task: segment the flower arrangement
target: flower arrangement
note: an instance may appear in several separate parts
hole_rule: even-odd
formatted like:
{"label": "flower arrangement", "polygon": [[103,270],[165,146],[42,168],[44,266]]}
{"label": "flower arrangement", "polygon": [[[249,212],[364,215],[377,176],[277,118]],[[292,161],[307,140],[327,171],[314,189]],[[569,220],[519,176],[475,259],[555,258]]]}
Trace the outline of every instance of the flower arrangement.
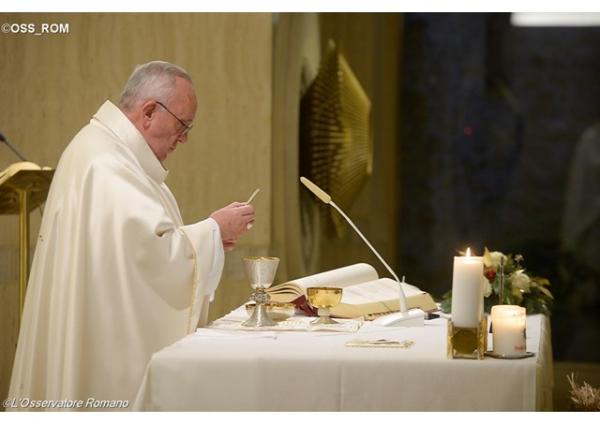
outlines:
{"label": "flower arrangement", "polygon": [[[501,273],[501,266],[503,270],[504,278],[503,304],[511,304],[525,307],[528,315],[540,313],[550,315],[550,309],[553,301],[553,297],[549,289],[550,283],[547,279],[530,275],[526,271],[522,264],[524,260],[522,255],[505,254],[498,251],[489,251],[486,246],[483,257],[484,265],[484,310],[489,313],[493,305],[499,304]],[[445,312],[450,312],[452,291],[451,290],[442,296],[441,308]]]}

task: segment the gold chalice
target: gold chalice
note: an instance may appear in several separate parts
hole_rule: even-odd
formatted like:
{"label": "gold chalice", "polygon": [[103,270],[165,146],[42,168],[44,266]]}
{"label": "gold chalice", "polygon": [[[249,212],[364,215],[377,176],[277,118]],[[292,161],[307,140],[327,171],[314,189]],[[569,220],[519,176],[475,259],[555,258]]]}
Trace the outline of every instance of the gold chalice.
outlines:
{"label": "gold chalice", "polygon": [[277,324],[268,316],[266,305],[270,299],[269,295],[265,290],[272,285],[274,278],[280,259],[276,257],[247,257],[243,259],[245,268],[245,273],[254,291],[249,299],[255,302],[256,306],[250,318],[242,323],[241,326],[252,327],[261,327],[274,326]]}
{"label": "gold chalice", "polygon": [[307,289],[308,302],[314,307],[318,309],[319,318],[311,322],[313,325],[320,324],[338,324],[338,322],[330,318],[330,309],[340,303],[342,298],[342,288],[330,287],[311,287]]}

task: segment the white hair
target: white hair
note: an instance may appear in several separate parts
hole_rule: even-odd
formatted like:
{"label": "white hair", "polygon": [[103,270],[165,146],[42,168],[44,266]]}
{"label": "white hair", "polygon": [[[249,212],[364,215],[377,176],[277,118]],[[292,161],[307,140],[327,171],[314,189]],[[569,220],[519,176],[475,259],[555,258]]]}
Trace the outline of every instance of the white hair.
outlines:
{"label": "white hair", "polygon": [[163,61],[153,61],[141,65],[137,65],[127,82],[122,92],[119,104],[123,110],[130,111],[137,105],[145,102],[150,99],[155,99],[164,103],[167,103],[175,91],[175,83],[176,77],[180,77],[192,83],[191,77],[184,69],[176,65]]}

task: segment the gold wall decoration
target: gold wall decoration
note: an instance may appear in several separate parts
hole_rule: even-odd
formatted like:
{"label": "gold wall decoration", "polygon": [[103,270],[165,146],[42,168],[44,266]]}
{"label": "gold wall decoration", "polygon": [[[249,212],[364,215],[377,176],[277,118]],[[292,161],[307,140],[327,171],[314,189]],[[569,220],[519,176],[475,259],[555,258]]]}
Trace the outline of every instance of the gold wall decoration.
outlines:
{"label": "gold wall decoration", "polygon": [[[335,202],[343,209],[348,209],[356,199],[367,178],[372,172],[373,153],[371,115],[371,103],[363,88],[344,57],[337,49],[333,41],[329,40],[327,51],[324,55],[318,74],[307,90],[301,101],[300,130],[300,174],[309,178],[331,195]],[[347,230],[345,222],[330,208],[324,211],[334,225],[335,232],[340,238]]]}

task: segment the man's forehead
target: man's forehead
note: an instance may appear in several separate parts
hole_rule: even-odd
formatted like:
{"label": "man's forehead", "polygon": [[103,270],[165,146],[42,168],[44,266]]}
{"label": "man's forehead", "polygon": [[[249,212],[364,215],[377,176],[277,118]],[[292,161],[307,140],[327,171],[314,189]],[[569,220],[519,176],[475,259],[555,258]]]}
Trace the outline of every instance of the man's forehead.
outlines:
{"label": "man's forehead", "polygon": [[195,104],[196,102],[196,98],[195,89],[193,85],[188,81],[182,78],[177,77],[179,81],[176,82],[176,87],[177,97],[185,100],[190,101]]}
{"label": "man's forehead", "polygon": [[194,88],[193,84],[188,80],[184,78],[177,76],[175,78],[176,86],[180,88],[188,90],[195,91]]}

